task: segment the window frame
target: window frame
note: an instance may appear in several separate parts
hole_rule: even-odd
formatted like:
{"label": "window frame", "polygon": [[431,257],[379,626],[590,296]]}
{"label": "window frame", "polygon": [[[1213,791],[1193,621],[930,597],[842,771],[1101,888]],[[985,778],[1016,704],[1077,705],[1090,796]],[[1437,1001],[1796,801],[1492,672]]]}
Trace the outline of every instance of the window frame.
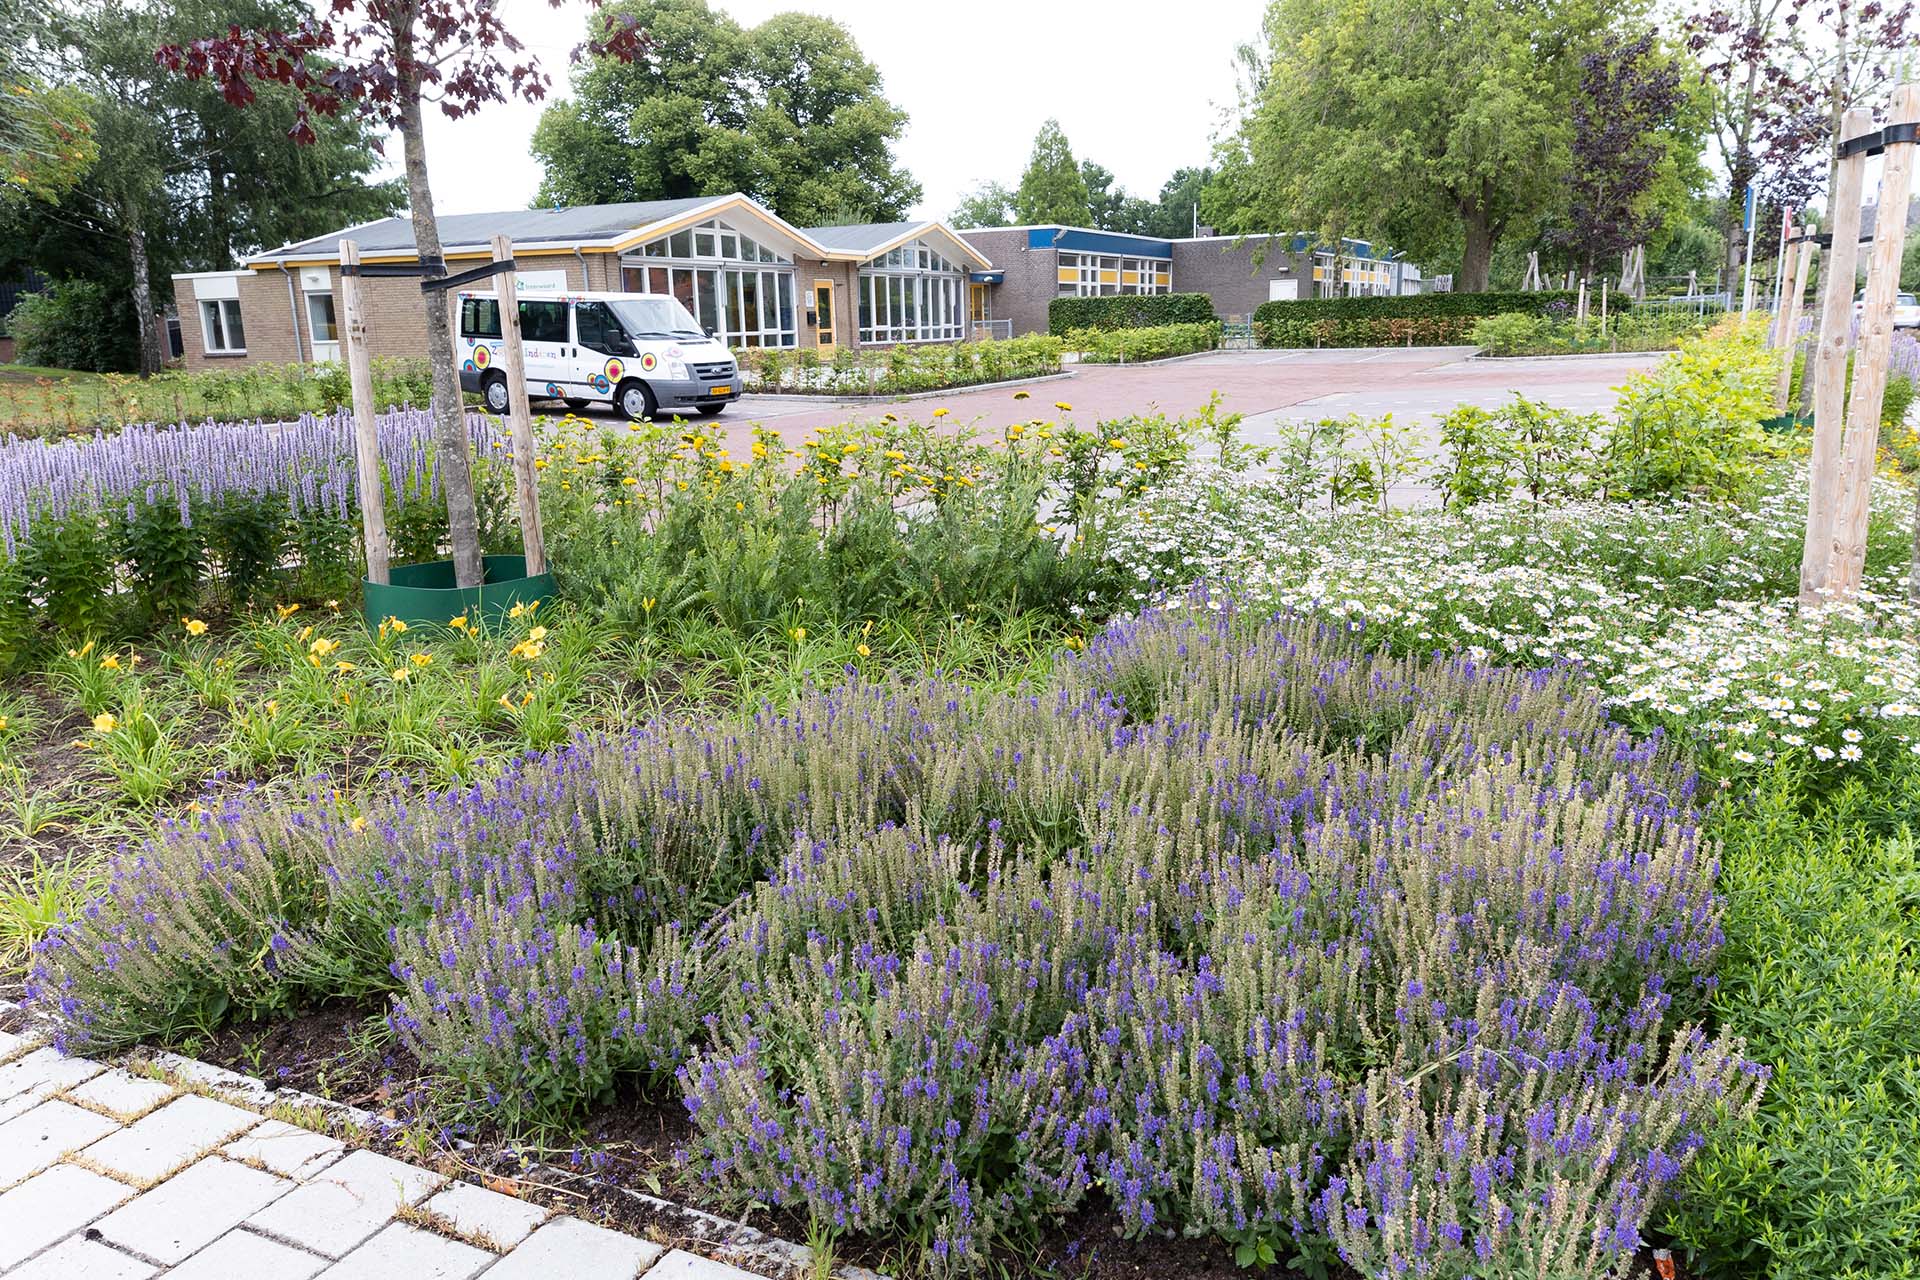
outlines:
{"label": "window frame", "polygon": [[[198,299],[203,342],[203,353],[207,355],[230,356],[243,356],[247,354],[243,315],[237,298]],[[225,345],[236,328],[240,338],[239,346]],[[222,345],[215,345],[212,332],[217,324],[220,331]],[[225,309],[231,307],[230,320]],[[210,314],[217,317],[209,324]]]}

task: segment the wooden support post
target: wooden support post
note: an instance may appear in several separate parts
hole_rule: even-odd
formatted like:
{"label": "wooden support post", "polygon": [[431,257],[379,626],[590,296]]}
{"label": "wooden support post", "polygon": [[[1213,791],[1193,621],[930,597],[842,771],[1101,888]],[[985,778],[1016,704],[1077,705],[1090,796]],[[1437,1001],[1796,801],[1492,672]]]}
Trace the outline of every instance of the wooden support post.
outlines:
{"label": "wooden support post", "polygon": [[1607,331],[1610,278],[1603,277],[1602,282],[1600,316],[1600,326],[1603,337]]}
{"label": "wooden support post", "polygon": [[[513,271],[504,271],[495,276],[503,343],[516,497],[527,572],[530,577],[547,572],[535,463],[536,448],[532,428],[517,297],[517,282]],[[513,257],[512,242],[506,235],[496,235],[490,240],[494,262],[510,261]]]}
{"label": "wooden support post", "polygon": [[[1843,448],[1841,499],[1834,522],[1833,551],[1828,584],[1833,599],[1850,598],[1858,588],[1863,575],[1871,490],[1879,443],[1881,412],[1891,356],[1892,327],[1915,164],[1916,142],[1888,142],[1883,154],[1880,192]],[[1889,124],[1920,124],[1920,83],[1906,83],[1896,89]]]}
{"label": "wooden support post", "polygon": [[1579,282],[1576,304],[1576,322],[1584,322],[1587,317],[1588,299],[1586,278],[1582,278]]}
{"label": "wooden support post", "polygon": [[1783,358],[1776,385],[1775,406],[1782,413],[1791,412],[1790,400],[1793,370],[1801,308],[1815,246],[1811,239],[1800,241],[1791,257],[1788,285],[1782,300],[1778,347],[1782,350]]}
{"label": "wooden support post", "polygon": [[[1831,236],[1817,347],[1808,355],[1815,391],[1808,506],[1799,593],[1802,606],[1818,606],[1826,598],[1838,485],[1844,420],[1844,390],[1866,156],[1857,153],[1838,162],[1831,198]],[[1869,110],[1854,108],[1844,116],[1841,137],[1846,140],[1873,131],[1873,117]]]}
{"label": "wooden support post", "polygon": [[[358,274],[343,271],[340,279],[343,316],[342,337],[349,374],[354,421],[357,494],[362,516],[367,580],[380,585],[388,584],[391,549],[384,513],[385,490],[374,410],[374,398],[365,317]],[[360,252],[356,242],[345,238],[338,243],[341,267],[359,267]]]}

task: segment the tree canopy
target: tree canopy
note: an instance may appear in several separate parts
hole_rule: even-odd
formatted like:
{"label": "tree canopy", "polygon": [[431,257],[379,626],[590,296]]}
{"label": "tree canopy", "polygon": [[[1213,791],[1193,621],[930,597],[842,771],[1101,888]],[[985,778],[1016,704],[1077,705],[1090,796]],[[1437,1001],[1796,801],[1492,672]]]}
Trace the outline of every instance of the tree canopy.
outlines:
{"label": "tree canopy", "polygon": [[1088,225],[1092,215],[1087,181],[1057,120],[1049,118],[1036,134],[1028,165],[1014,194],[1014,218],[1021,224]]}
{"label": "tree canopy", "polygon": [[949,218],[950,223],[957,228],[980,228],[1003,227],[1012,225],[1013,193],[1003,184],[992,180],[977,185],[958,201]]}
{"label": "tree canopy", "polygon": [[598,57],[575,68],[571,97],[545,109],[531,146],[545,173],[535,203],[545,206],[603,203],[744,192],[800,225],[900,219],[921,194],[921,187],[891,153],[906,125],[906,114],[884,96],[880,74],[839,23],[805,13],[782,13],[748,29],[701,0],[621,0],[588,18],[594,32],[625,22],[648,32],[649,48],[632,62]]}

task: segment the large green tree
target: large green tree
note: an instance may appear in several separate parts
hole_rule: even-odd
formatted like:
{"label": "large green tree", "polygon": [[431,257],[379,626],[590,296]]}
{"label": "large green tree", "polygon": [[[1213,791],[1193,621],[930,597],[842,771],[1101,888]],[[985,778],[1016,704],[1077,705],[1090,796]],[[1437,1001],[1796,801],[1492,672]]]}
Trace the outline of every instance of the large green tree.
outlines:
{"label": "large green tree", "polygon": [[1048,119],[1036,134],[1028,165],[1014,194],[1014,218],[1021,224],[1054,224],[1086,226],[1092,218],[1087,182],[1058,120]]}
{"label": "large green tree", "polygon": [[976,186],[960,198],[948,220],[957,228],[982,228],[1005,227],[1012,224],[1013,193],[1001,182],[987,181]]}
{"label": "large green tree", "polygon": [[891,153],[907,122],[906,114],[884,96],[880,74],[841,24],[803,13],[781,13],[749,29],[700,0],[622,0],[588,17],[593,33],[624,22],[646,30],[652,43],[631,63],[608,57],[583,62],[574,73],[572,97],[545,110],[531,147],[545,170],[536,203],[545,206],[603,203],[745,192],[801,226],[834,221],[884,221],[902,217],[922,191]]}
{"label": "large green tree", "polygon": [[1568,170],[1572,102],[1579,91],[1582,62],[1612,23],[1637,14],[1638,0],[1274,0],[1265,19],[1265,38],[1273,59],[1237,140],[1244,170],[1234,178],[1243,222],[1384,240],[1426,261],[1458,254],[1457,289],[1484,291],[1495,248],[1510,231],[1529,231],[1562,199]]}
{"label": "large green tree", "polygon": [[52,11],[43,0],[0,0],[0,206],[32,199],[55,199],[72,187],[97,159],[98,149],[84,97],[69,86],[52,83]]}

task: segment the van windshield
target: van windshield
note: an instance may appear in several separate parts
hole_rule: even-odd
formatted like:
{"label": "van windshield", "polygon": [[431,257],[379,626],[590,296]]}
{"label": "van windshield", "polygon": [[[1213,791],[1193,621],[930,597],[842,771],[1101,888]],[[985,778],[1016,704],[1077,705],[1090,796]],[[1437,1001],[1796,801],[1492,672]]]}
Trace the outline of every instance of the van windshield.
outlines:
{"label": "van windshield", "polygon": [[705,337],[705,333],[696,320],[676,298],[651,297],[608,300],[609,305],[630,337]]}

